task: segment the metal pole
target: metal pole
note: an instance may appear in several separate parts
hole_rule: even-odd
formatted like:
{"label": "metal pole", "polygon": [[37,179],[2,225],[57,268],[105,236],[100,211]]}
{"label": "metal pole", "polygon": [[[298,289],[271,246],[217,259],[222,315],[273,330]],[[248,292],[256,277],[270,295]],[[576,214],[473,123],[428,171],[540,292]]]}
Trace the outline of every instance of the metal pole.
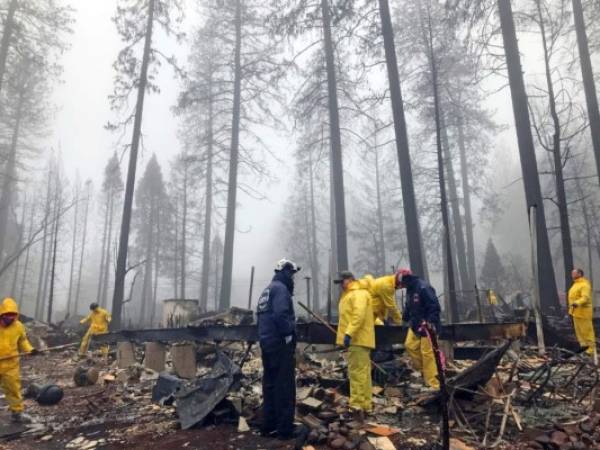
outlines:
{"label": "metal pole", "polygon": [[533,289],[534,311],[536,323],[536,329],[538,344],[538,352],[541,356],[545,354],[545,344],[541,312],[540,291],[538,274],[537,243],[537,225],[536,206],[532,205],[529,209],[529,222],[530,232],[531,252],[532,278]]}
{"label": "metal pole", "polygon": [[254,279],[255,267],[253,266],[251,267],[250,284],[249,290],[248,305],[248,309],[251,309],[252,305],[252,301],[253,289]]}
{"label": "metal pole", "polygon": [[305,276],[307,293],[306,295],[307,301],[307,305],[310,309],[311,305],[311,300],[310,283],[311,277],[309,276]]}

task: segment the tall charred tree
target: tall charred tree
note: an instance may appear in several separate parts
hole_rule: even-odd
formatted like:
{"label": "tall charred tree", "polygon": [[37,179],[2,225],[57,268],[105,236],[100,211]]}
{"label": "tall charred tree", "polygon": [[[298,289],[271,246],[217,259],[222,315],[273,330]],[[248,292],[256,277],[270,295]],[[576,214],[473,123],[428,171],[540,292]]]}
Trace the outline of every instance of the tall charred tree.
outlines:
{"label": "tall charred tree", "polygon": [[527,96],[523,79],[513,14],[510,0],[497,0],[500,21],[505,53],[519,149],[527,207],[536,206],[538,277],[538,282],[542,308],[546,311],[558,311],[559,303],[555,277],[553,268],[544,207],[532,134],[528,108]]}

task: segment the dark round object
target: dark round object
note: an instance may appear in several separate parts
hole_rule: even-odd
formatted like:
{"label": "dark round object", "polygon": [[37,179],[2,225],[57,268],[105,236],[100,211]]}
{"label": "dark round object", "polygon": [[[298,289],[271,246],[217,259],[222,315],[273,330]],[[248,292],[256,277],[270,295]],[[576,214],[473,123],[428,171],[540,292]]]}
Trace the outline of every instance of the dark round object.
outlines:
{"label": "dark round object", "polygon": [[49,384],[42,387],[40,390],[36,400],[40,405],[44,405],[48,406],[57,404],[62,400],[64,393],[62,389],[58,386],[53,384]]}

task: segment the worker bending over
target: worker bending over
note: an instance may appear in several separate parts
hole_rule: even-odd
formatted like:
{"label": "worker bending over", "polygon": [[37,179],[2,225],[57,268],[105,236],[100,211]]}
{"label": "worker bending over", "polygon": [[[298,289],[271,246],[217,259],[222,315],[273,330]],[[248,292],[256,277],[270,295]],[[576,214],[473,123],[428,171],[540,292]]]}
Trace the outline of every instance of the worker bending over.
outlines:
{"label": "worker bending over", "polygon": [[592,320],[593,314],[592,289],[590,281],[584,277],[584,272],[580,269],[574,269],[571,273],[573,283],[568,292],[568,304],[569,308],[568,313],[572,316],[576,337],[581,347],[587,347],[586,352],[590,355],[594,355],[596,350],[595,334]]}
{"label": "worker bending over", "polygon": [[[90,313],[83,319],[79,323],[84,324],[90,321],[90,325],[82,340],[79,351],[79,355],[83,357],[87,355],[89,345],[91,336],[109,333],[108,332],[109,324],[111,320],[111,316],[108,311],[102,308],[96,303],[90,303]],[[103,345],[100,350],[104,356],[108,355],[109,348],[108,345]]]}
{"label": "worker bending over", "polygon": [[369,292],[372,298],[373,313],[375,318],[375,325],[381,325],[391,319],[396,324],[402,324],[402,317],[396,302],[395,291],[400,288],[399,282],[397,274],[392,274],[376,278],[368,274],[363,278],[359,280],[361,287],[365,287]]}
{"label": "worker bending over", "polygon": [[409,328],[405,342],[405,348],[411,358],[414,369],[421,372],[427,385],[434,389],[439,390],[440,386],[435,358],[431,342],[423,326],[427,322],[438,334],[441,329],[440,314],[440,305],[435,290],[429,283],[413,274],[409,269],[400,269],[398,273],[399,285],[407,289],[403,314],[403,320],[409,324]]}
{"label": "worker bending over", "polygon": [[19,314],[18,307],[14,299],[10,298],[5,298],[0,305],[0,384],[12,415],[12,421],[22,423],[29,423],[33,421],[29,416],[23,413],[24,407],[21,391],[20,368],[20,353],[36,354],[37,352],[32,346],[27,338],[25,327],[19,320]]}
{"label": "worker bending over", "polygon": [[348,348],[348,367],[350,386],[350,398],[349,407],[364,417],[364,413],[372,411],[371,361],[370,356],[371,350],[375,348],[374,318],[371,295],[354,277],[350,271],[341,271],[338,279],[333,282],[342,285],[343,290],[339,303],[339,319],[336,343]]}

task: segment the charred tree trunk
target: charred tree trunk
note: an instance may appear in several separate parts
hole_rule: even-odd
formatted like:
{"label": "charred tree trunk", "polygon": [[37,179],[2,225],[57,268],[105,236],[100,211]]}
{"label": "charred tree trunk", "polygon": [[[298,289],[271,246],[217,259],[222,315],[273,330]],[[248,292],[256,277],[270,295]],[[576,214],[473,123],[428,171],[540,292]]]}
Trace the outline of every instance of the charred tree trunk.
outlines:
{"label": "charred tree trunk", "polygon": [[36,293],[35,314],[35,318],[42,321],[43,305],[43,282],[46,269],[45,263],[46,259],[48,228],[48,222],[50,218],[51,199],[52,169],[50,166],[48,174],[47,190],[45,200],[45,206],[43,222],[42,253],[41,251],[40,267],[38,277],[38,284]]}
{"label": "charred tree trunk", "polygon": [[455,279],[453,263],[453,254],[451,245],[450,228],[444,169],[443,151],[441,139],[442,128],[441,127],[441,116],[438,83],[437,69],[433,47],[433,39],[430,14],[428,12],[428,27],[429,57],[431,69],[436,133],[436,139],[438,170],[439,183],[441,200],[441,209],[444,239],[446,255],[446,274],[448,285],[448,291],[447,291],[450,323],[456,323],[459,318],[456,294]]}
{"label": "charred tree trunk", "polygon": [[379,153],[377,145],[377,130],[375,130],[374,141],[375,171],[376,195],[377,219],[378,233],[377,246],[380,251],[378,255],[378,265],[377,269],[380,275],[386,274],[386,252],[383,217],[382,199],[381,186],[379,160]]}
{"label": "charred tree trunk", "polygon": [[105,212],[103,232],[101,251],[101,260],[98,281],[97,294],[96,299],[96,303],[100,304],[102,297],[102,291],[104,283],[104,268],[106,261],[106,252],[108,233],[109,214],[111,198],[111,189],[107,193],[106,192],[107,196],[105,208]]}
{"label": "charred tree trunk", "polygon": [[79,200],[79,179],[77,182],[75,193],[74,218],[73,223],[73,232],[71,258],[70,272],[69,277],[69,283],[66,314],[70,317],[71,310],[73,289],[74,273],[76,253],[77,234],[78,222]]}
{"label": "charred tree trunk", "polygon": [[503,38],[517,134],[526,199],[528,211],[531,206],[536,206],[536,218],[537,252],[539,268],[538,273],[538,281],[543,310],[548,311],[559,310],[559,303],[555,277],[553,269],[543,201],[540,185],[529,115],[527,97],[524,84],[514,22],[510,0],[497,0]]}
{"label": "charred tree trunk", "polygon": [[[25,231],[25,220],[27,205],[25,199],[22,208],[22,212],[16,248],[20,249],[23,244],[23,242]],[[21,256],[23,254],[19,254],[14,265],[15,266],[13,274],[13,278],[11,286],[10,296],[14,298],[17,296],[16,288],[17,290],[17,284],[20,266]]]}
{"label": "charred tree trunk", "polygon": [[16,113],[15,122],[10,143],[8,159],[6,163],[4,174],[4,180],[0,197],[0,260],[4,260],[5,246],[5,241],[9,214],[12,201],[12,195],[16,178],[16,167],[18,143],[22,118],[24,99],[24,86],[20,85],[20,90]]}
{"label": "charred tree trunk", "polygon": [[313,303],[318,311],[319,310],[320,304],[320,285],[319,281],[320,273],[317,237],[316,212],[314,185],[314,178],[312,156],[312,148],[308,155],[309,161],[309,179],[310,201],[310,208],[311,224],[310,228],[311,234],[311,243],[312,247],[311,258],[312,256],[311,264],[313,296]]}
{"label": "charred tree trunk", "polygon": [[184,168],[183,193],[183,201],[182,208],[183,206],[181,233],[182,233],[181,242],[181,264],[181,279],[180,298],[185,300],[186,296],[186,244],[187,210],[188,208],[187,203],[188,175],[187,162]]}
{"label": "charred tree trunk", "polygon": [[399,165],[408,248],[410,264],[414,272],[426,278],[428,277],[425,254],[423,250],[421,232],[418,216],[413,180],[411,163],[405,116],[403,106],[403,102],[398,71],[393,29],[390,14],[388,0],[379,0],[379,7],[389,83],[395,134]]}
{"label": "charred tree trunk", "polygon": [[591,62],[588,41],[581,2],[581,0],[572,0],[573,13],[578,45],[582,75],[588,113],[590,125],[590,129],[598,177],[600,178],[600,113],[594,79],[594,75]]}
{"label": "charred tree trunk", "polygon": [[458,136],[458,144],[460,156],[461,175],[462,181],[463,198],[465,215],[465,224],[467,251],[467,263],[470,282],[469,289],[475,284],[477,278],[476,271],[473,222],[471,202],[471,191],[469,181],[469,171],[467,161],[467,152],[465,143],[464,128],[464,121],[462,116],[459,111],[458,116],[457,132]]}
{"label": "charred tree trunk", "polygon": [[442,138],[442,147],[445,152],[445,164],[447,172],[449,197],[448,198],[449,203],[452,213],[452,219],[454,231],[454,251],[458,267],[458,274],[457,281],[460,283],[457,289],[462,295],[462,291],[468,289],[473,285],[468,276],[468,271],[466,257],[466,249],[462,217],[460,213],[459,197],[453,163],[448,136],[446,122],[444,116],[444,112],[440,110],[440,115]]}
{"label": "charred tree trunk", "polygon": [[141,299],[140,316],[140,323],[142,326],[146,326],[147,306],[152,296],[153,256],[154,248],[154,232],[155,206],[154,199],[152,197],[149,218],[150,222],[147,224],[148,234],[146,237],[146,256],[144,272],[144,276]]}
{"label": "charred tree trunk", "polygon": [[89,180],[87,183],[87,193],[85,210],[84,215],[84,221],[81,247],[80,254],[79,268],[78,273],[77,284],[74,302],[74,311],[76,315],[77,313],[79,304],[79,300],[81,284],[81,279],[83,271],[83,264],[85,252],[85,248],[87,236],[88,218],[90,200],[91,192],[91,183]]}
{"label": "charred tree trunk", "polygon": [[[21,282],[19,293],[17,298],[20,304],[24,304],[25,294],[25,288],[26,280],[28,280],[28,273],[30,258],[30,252],[31,246],[28,246],[26,251],[25,258],[24,266],[22,271]],[[29,235],[31,236],[33,232],[34,222],[35,208],[33,204],[32,204],[30,213],[28,231],[29,229]]]}
{"label": "charred tree trunk", "polygon": [[[155,326],[155,321],[157,301],[157,297],[158,281],[160,266],[160,260],[159,255],[161,238],[160,240],[160,210],[157,209],[156,214],[156,241],[154,255],[154,284],[152,294],[151,316],[150,323],[151,326]],[[186,297],[182,296],[182,300]]]}
{"label": "charred tree trunk", "polygon": [[11,0],[9,5],[2,36],[0,43],[0,90],[1,92],[4,76],[6,71],[6,67],[10,44],[10,43],[15,25],[14,17],[18,7],[18,0]]}
{"label": "charred tree trunk", "polygon": [[336,73],[329,6],[329,0],[321,0],[321,4],[325,58],[326,62],[328,95],[329,122],[331,147],[330,151],[333,176],[333,190],[335,213],[335,231],[338,270],[349,270],[349,264],[347,246],[347,235],[344,190],[343,165],[340,128]]}
{"label": "charred tree trunk", "polygon": [[541,7],[540,0],[536,1],[541,36],[542,40],[544,55],[545,73],[548,92],[548,97],[550,113],[554,129],[552,139],[552,151],[554,168],[556,195],[557,195],[556,202],[559,214],[560,222],[560,229],[564,267],[564,289],[566,293],[571,284],[571,278],[570,273],[574,266],[571,236],[565,187],[564,182],[563,165],[561,149],[561,125],[557,110],[555,94],[550,65],[550,57],[545,32],[545,27]]}
{"label": "charred tree trunk", "polygon": [[241,101],[241,79],[242,75],[241,58],[242,31],[241,14],[241,0],[236,0],[235,23],[235,40],[234,69],[235,73],[234,80],[233,105],[232,128],[228,186],[226,224],[223,260],[223,272],[221,282],[221,290],[220,295],[219,310],[223,311],[229,308],[231,300],[231,291],[233,260],[233,252],[235,232],[235,224],[238,168]]}
{"label": "charred tree trunk", "polygon": [[208,96],[209,100],[208,105],[207,134],[207,149],[206,176],[205,199],[202,263],[202,269],[200,285],[200,307],[202,312],[206,312],[208,307],[208,291],[209,285],[210,263],[211,228],[212,222],[213,182],[213,109],[212,84],[212,75],[208,82]]}
{"label": "charred tree trunk", "polygon": [[61,211],[60,210],[60,202],[58,196],[55,207],[56,213],[54,217],[54,231],[51,270],[50,289],[49,294],[47,316],[46,320],[48,324],[52,324],[52,318],[54,302],[55,279],[56,271],[56,257],[58,242],[58,236],[60,220]]}
{"label": "charred tree trunk", "polygon": [[108,289],[110,274],[110,268],[112,260],[111,256],[112,250],[112,236],[114,217],[114,212],[115,192],[111,187],[110,192],[110,198],[108,222],[108,232],[106,244],[106,252],[104,260],[104,266],[103,283],[100,303],[104,308],[107,303]]}
{"label": "charred tree trunk", "polygon": [[179,262],[179,227],[178,214],[179,208],[177,196],[175,200],[174,228],[175,232],[174,237],[174,246],[173,283],[173,298],[177,298],[178,294],[178,290]]}
{"label": "charred tree trunk", "polygon": [[121,319],[124,296],[125,278],[127,271],[127,259],[129,238],[137,162],[137,158],[140,139],[144,100],[148,77],[148,70],[150,55],[155,4],[156,0],[149,0],[148,16],[145,39],[137,97],[134,123],[124,201],[119,243],[119,247],[115,277],[115,286],[113,294],[112,327],[118,330],[121,326]]}

